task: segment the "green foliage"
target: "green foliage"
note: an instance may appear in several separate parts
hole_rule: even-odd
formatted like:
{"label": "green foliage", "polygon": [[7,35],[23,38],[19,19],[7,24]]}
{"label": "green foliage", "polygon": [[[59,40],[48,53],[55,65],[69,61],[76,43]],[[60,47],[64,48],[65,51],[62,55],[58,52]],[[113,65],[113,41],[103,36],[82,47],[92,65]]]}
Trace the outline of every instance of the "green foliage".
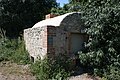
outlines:
{"label": "green foliage", "polygon": [[90,0],[69,0],[69,3],[74,3],[75,4],[79,2],[82,3],[88,2]]}
{"label": "green foliage", "polygon": [[61,15],[66,13],[68,12],[63,9],[64,8],[59,7],[57,8],[53,8],[51,9],[51,13],[53,13],[57,15]]}
{"label": "green foliage", "polygon": [[14,62],[19,63],[26,64],[30,63],[30,60],[28,56],[29,56],[28,52],[26,51],[24,41],[19,39],[17,41],[17,47],[15,51],[15,54],[12,55],[12,58]]}
{"label": "green foliage", "polygon": [[56,8],[52,8],[51,12],[55,14],[59,14],[60,15],[70,12],[77,12],[81,11],[81,10],[84,4],[85,6],[87,4],[89,0],[69,0],[69,3],[64,5],[63,7],[59,7],[59,6]]}
{"label": "green foliage", "polygon": [[8,40],[10,39],[1,38],[0,41],[0,61],[11,61],[21,64],[25,64],[30,63],[30,60],[29,60],[27,51],[25,50],[25,46],[23,41],[19,39],[14,39]]}
{"label": "green foliage", "polygon": [[120,71],[119,67],[117,67],[111,66],[110,68],[110,72],[108,73],[104,73],[105,78],[108,80],[119,80],[120,78]]}
{"label": "green foliage", "polygon": [[[86,31],[89,36],[88,42],[85,44],[87,52],[86,51],[80,52],[80,62],[85,66],[94,68],[93,69],[93,71],[95,75],[104,76],[105,73],[107,73],[106,76],[108,80],[118,80],[120,75],[118,72],[120,71],[118,70],[120,67],[120,48],[119,50],[120,44],[120,36],[119,38],[120,32],[120,4],[119,0],[90,0],[90,2],[84,6],[83,5],[81,11],[83,12],[81,13],[82,19],[85,23]],[[116,79],[114,79],[114,77],[116,74]],[[119,71],[117,72],[116,73],[116,69]]]}
{"label": "green foliage", "polygon": [[46,59],[39,61],[38,61],[31,65],[31,69],[33,74],[36,75],[37,79],[40,80],[65,80],[69,75],[70,77],[70,68],[69,68],[71,64],[70,63],[71,61],[67,58],[64,56],[57,56],[53,59]]}
{"label": "green foliage", "polygon": [[43,19],[44,19],[44,16],[49,13],[50,13],[51,8],[56,7],[56,0],[0,0],[0,23],[1,21],[0,26],[0,28],[4,29],[6,32],[6,36],[11,37],[18,37],[21,32],[23,29],[32,27],[34,24]]}

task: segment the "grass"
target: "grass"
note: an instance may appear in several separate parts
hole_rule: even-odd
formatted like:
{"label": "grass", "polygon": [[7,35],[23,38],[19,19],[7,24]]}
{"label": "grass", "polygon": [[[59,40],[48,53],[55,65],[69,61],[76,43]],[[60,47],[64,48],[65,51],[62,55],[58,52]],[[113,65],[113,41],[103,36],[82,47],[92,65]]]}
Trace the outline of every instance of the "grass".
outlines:
{"label": "grass", "polygon": [[24,41],[20,39],[0,39],[0,62],[5,61],[10,61],[20,64],[26,64],[30,63],[29,56],[28,58],[28,53],[25,49]]}

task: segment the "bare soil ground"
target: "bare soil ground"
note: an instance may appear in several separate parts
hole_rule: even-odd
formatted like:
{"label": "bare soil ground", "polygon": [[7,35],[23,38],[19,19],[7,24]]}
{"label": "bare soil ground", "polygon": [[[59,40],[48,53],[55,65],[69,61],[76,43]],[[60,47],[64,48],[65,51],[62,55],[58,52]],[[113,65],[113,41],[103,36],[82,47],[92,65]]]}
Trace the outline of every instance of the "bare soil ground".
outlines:
{"label": "bare soil ground", "polygon": [[86,73],[85,74],[74,76],[70,77],[69,80],[100,80],[100,78],[99,77],[95,77],[91,76]]}
{"label": "bare soil ground", "polygon": [[[36,80],[35,75],[34,77],[30,71],[29,66],[30,65],[19,65],[15,63],[7,62],[1,62],[0,65],[0,80]],[[86,74],[79,75],[75,76],[71,76],[68,80],[101,80],[99,78],[90,76],[86,73]]]}
{"label": "bare soil ground", "polygon": [[28,66],[30,65],[17,65],[16,63],[6,62],[1,62],[0,65],[0,80],[37,80],[34,78],[36,77],[32,75],[30,71]]}

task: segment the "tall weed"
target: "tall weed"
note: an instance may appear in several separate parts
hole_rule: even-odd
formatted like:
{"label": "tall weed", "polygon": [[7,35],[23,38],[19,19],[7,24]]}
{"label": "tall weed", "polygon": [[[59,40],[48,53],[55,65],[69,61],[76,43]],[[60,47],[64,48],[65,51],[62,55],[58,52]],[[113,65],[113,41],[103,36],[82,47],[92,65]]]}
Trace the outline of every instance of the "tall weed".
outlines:
{"label": "tall weed", "polygon": [[39,80],[65,80],[69,77],[67,76],[70,76],[70,68],[69,70],[70,64],[70,60],[67,60],[69,59],[64,57],[66,56],[56,56],[55,58],[51,58],[47,59],[49,58],[42,60],[38,61],[32,64],[31,66],[31,70],[34,75],[36,75],[36,78]]}
{"label": "tall weed", "polygon": [[19,39],[11,39],[1,38],[0,41],[0,61],[11,61],[21,64],[26,64],[30,62],[30,60],[29,60],[27,51],[25,49],[24,41],[18,38]]}

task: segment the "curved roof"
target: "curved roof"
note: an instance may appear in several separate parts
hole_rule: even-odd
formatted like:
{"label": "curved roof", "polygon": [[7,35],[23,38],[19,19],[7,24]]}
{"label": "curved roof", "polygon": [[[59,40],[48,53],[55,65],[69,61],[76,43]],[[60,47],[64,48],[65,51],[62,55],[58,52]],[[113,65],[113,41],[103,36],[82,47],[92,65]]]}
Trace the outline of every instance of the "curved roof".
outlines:
{"label": "curved roof", "polygon": [[60,25],[63,20],[64,19],[68,16],[72,14],[75,14],[79,12],[72,12],[70,13],[69,13],[59,16],[52,18],[44,20],[41,21],[35,24],[32,28],[33,28],[44,26],[48,26],[46,25],[53,26],[60,26]]}

